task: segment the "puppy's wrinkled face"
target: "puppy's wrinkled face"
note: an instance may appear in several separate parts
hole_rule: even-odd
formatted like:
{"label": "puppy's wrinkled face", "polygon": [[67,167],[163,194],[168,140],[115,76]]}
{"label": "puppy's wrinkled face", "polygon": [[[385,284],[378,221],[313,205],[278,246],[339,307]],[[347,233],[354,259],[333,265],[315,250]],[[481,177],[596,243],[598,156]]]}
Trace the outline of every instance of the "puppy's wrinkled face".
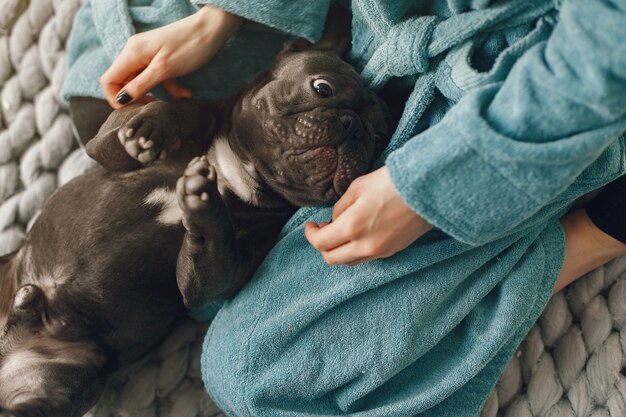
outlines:
{"label": "puppy's wrinkled face", "polygon": [[13,300],[0,324],[0,417],[66,417],[81,416],[97,398],[102,388],[101,368],[104,363],[104,355],[93,342],[64,340],[54,336],[54,330],[46,323],[45,296],[37,285],[25,285],[16,290]]}
{"label": "puppy's wrinkled face", "polygon": [[282,53],[274,68],[262,76],[242,95],[233,112],[231,142],[255,168],[259,176],[267,186],[280,194],[291,203],[298,206],[315,205],[334,202],[344,193],[352,180],[365,173],[375,153],[383,147],[391,130],[387,108],[374,94],[364,88],[356,71],[336,54],[317,50]]}

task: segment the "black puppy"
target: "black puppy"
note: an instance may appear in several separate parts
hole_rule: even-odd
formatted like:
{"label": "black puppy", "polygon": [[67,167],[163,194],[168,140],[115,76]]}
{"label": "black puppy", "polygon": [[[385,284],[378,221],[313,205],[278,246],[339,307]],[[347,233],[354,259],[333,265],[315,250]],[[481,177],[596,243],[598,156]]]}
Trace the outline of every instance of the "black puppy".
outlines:
{"label": "black puppy", "polygon": [[261,75],[235,99],[223,103],[155,102],[114,111],[88,146],[88,153],[104,166],[68,183],[52,195],[19,251],[0,260],[0,417],[68,417],[81,415],[97,401],[108,374],[141,356],[165,334],[174,320],[185,314],[185,308],[232,296],[246,283],[273,244],[281,228],[297,206],[334,202],[346,189],[351,180],[364,173],[378,146],[382,145],[390,130],[386,111],[374,94],[364,89],[356,72],[334,52],[307,47],[298,41],[282,52],[273,70]]}

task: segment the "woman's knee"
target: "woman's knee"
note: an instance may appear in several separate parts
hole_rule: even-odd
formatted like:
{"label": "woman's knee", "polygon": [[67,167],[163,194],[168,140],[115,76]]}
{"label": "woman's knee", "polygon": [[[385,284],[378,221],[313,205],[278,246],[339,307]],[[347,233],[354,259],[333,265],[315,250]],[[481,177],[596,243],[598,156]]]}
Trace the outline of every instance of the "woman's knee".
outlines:
{"label": "woman's knee", "polygon": [[303,347],[304,339],[296,334],[287,336],[280,340],[268,334],[268,327],[284,328],[285,335],[290,332],[280,323],[274,323],[275,318],[259,316],[253,317],[255,313],[244,310],[233,311],[229,308],[225,311],[220,312],[210,327],[204,342],[201,368],[205,387],[218,406],[229,415],[241,417],[245,416],[292,417],[295,412],[308,413],[322,406],[317,402],[326,402],[328,399],[314,398],[321,392],[326,392],[325,381],[331,372],[323,361],[317,361],[308,349]]}

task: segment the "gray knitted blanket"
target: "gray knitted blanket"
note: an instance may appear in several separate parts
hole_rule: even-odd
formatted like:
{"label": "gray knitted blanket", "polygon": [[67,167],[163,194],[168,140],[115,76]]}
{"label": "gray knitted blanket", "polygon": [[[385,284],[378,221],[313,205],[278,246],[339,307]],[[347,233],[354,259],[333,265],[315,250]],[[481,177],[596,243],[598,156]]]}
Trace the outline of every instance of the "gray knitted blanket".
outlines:
{"label": "gray knitted blanket", "polygon": [[[57,187],[96,165],[77,147],[67,109],[58,97],[65,71],[65,45],[74,15],[81,0],[0,0],[0,255],[10,252],[18,247],[46,200]],[[589,274],[552,298],[545,311],[511,360],[500,381],[483,409],[482,417],[547,417],[626,416],[626,379],[622,369],[626,364],[626,256]],[[205,392],[200,378],[199,359],[206,325],[186,321],[180,325],[147,357],[122,372],[111,380],[100,402],[87,416],[94,417],[132,416],[211,417],[223,416]]]}

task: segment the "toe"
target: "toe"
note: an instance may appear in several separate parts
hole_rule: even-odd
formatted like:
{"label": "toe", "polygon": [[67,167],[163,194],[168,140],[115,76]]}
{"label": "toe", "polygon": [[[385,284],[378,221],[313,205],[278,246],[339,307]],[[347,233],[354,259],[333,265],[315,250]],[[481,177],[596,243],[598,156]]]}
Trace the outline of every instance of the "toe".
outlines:
{"label": "toe", "polygon": [[124,144],[124,146],[128,154],[132,157],[136,159],[139,155],[142,150],[136,140],[127,140]]}
{"label": "toe", "polygon": [[137,140],[141,140],[142,137],[145,143],[153,137],[154,130],[153,127],[151,123],[144,123],[138,128],[134,131],[133,136],[135,138],[137,138]]}
{"label": "toe", "polygon": [[148,149],[138,154],[137,160],[143,164],[147,164],[155,160],[156,159],[156,155],[154,151],[152,149]]}
{"label": "toe", "polygon": [[117,135],[119,140],[121,144],[124,144],[127,139],[126,132],[127,132],[127,128],[126,127],[122,127],[118,129]]}
{"label": "toe", "polygon": [[209,166],[207,161],[202,159],[197,159],[199,160],[194,160],[190,163],[185,171],[185,175],[189,176],[194,175],[199,175],[206,176],[209,172]]}
{"label": "toe", "polygon": [[198,175],[193,175],[195,176],[188,177],[185,183],[185,189],[187,193],[192,194],[198,194],[205,189],[207,185],[207,181],[205,177]]}
{"label": "toe", "polygon": [[211,165],[211,166],[208,167],[206,177],[209,182],[215,182],[217,179],[217,175],[215,167]]}
{"label": "toe", "polygon": [[146,138],[144,137],[140,137],[138,141],[139,145],[144,149],[150,149],[154,147],[154,141]]}

